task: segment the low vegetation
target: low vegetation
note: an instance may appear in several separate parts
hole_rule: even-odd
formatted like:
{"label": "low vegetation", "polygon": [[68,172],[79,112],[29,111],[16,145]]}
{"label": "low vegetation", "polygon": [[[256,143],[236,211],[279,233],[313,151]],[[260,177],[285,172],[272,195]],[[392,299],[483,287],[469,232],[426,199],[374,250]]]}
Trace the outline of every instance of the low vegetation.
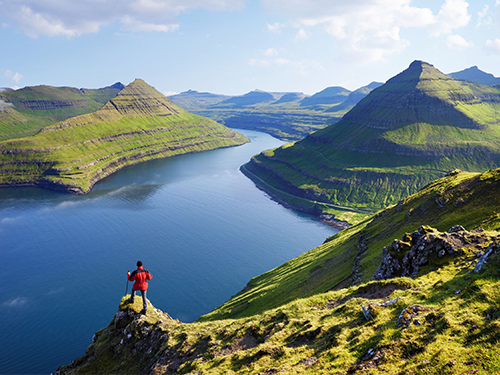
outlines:
{"label": "low vegetation", "polygon": [[26,137],[38,133],[42,128],[67,119],[76,116],[97,111],[118,94],[124,87],[120,82],[111,86],[99,89],[80,89],[69,87],[35,86],[16,90],[8,90],[0,91],[0,141],[9,139]]}
{"label": "low vegetation", "polygon": [[304,139],[255,156],[244,168],[271,186],[289,194],[280,196],[281,200],[288,201],[290,195],[318,202],[350,207],[377,210],[396,203],[455,168],[471,171],[480,172],[500,166],[500,135],[497,124],[500,109],[499,88],[466,81],[457,80],[443,74],[429,64],[417,61],[411,64],[408,69],[391,79],[384,85],[373,90],[337,123],[324,129],[314,132]]}
{"label": "low vegetation", "polygon": [[77,194],[87,193],[97,181],[126,166],[154,159],[230,146],[238,145],[248,142],[247,138],[211,120],[184,111],[142,80],[135,80],[99,110],[92,113],[71,118],[44,128],[35,136],[0,142],[0,186],[15,186],[32,185],[68,191]]}
{"label": "low vegetation", "polygon": [[[498,352],[500,337],[500,246],[500,199],[497,193],[500,182],[500,168],[481,174],[455,171],[395,205],[327,239],[324,244],[250,281],[245,289],[222,306],[193,323],[184,324],[149,306],[147,316],[140,315],[140,300],[131,306],[123,299],[118,313],[108,327],[100,331],[84,356],[59,369],[60,374],[100,373],[203,374],[435,374],[500,373]],[[415,255],[422,263],[412,277],[401,276],[397,273],[386,279],[372,280],[380,265],[388,260],[387,253],[403,261],[413,251],[427,252],[425,260]]]}

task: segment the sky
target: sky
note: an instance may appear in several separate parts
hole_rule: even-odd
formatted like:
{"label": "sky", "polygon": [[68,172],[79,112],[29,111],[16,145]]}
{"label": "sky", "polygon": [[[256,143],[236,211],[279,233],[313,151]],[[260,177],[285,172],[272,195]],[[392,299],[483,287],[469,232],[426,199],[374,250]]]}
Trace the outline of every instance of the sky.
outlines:
{"label": "sky", "polygon": [[189,90],[231,95],[242,95],[254,89],[275,92],[299,92],[313,94],[331,86],[341,86],[353,90],[374,81],[383,82],[407,68],[413,60],[427,61],[446,74],[476,65],[484,71],[500,77],[500,0],[194,0],[0,0],[0,87],[17,88],[36,85],[69,86],[81,88],[98,88],[121,82],[126,85],[136,78],[143,79],[167,96]]}

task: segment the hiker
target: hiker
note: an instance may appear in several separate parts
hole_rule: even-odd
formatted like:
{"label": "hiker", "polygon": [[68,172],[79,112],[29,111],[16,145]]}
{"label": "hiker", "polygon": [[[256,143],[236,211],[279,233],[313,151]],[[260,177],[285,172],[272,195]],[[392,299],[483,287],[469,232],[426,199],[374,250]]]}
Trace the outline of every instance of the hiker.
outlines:
{"label": "hiker", "polygon": [[128,279],[130,281],[135,281],[132,287],[131,298],[130,296],[129,302],[132,303],[134,302],[134,298],[137,291],[141,291],[143,302],[143,310],[140,312],[146,316],[147,307],[147,303],[146,294],[148,287],[148,283],[147,281],[152,279],[151,273],[147,270],[143,268],[142,261],[137,261],[137,269],[131,275],[129,270],[127,273]]}

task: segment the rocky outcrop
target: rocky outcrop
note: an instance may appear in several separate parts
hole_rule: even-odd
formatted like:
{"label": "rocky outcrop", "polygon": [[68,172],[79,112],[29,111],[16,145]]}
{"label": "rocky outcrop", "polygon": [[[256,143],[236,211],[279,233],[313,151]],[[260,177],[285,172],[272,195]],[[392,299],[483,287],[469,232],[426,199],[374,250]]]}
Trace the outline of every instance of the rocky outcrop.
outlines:
{"label": "rocky outcrop", "polygon": [[431,258],[455,257],[463,255],[472,255],[479,259],[476,266],[478,272],[486,260],[492,253],[497,251],[500,235],[496,232],[486,232],[480,229],[467,232],[463,226],[455,225],[447,232],[440,232],[436,229],[426,226],[422,226],[416,231],[412,233],[405,233],[400,240],[395,239],[391,244],[383,249],[383,259],[371,280],[378,280],[387,279],[399,276],[414,277],[418,276],[421,267],[428,264]]}

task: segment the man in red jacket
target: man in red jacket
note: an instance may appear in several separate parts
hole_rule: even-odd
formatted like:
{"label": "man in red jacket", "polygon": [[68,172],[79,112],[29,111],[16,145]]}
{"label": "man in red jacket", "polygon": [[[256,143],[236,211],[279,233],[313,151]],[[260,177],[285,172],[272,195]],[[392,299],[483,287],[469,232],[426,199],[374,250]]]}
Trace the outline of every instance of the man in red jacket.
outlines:
{"label": "man in red jacket", "polygon": [[132,288],[131,297],[128,301],[133,304],[136,291],[141,291],[143,302],[143,310],[140,312],[145,315],[147,310],[147,303],[146,294],[148,287],[148,283],[147,281],[152,279],[152,275],[150,274],[148,270],[144,269],[141,261],[137,261],[137,269],[131,275],[129,270],[127,273],[129,281],[135,281]]}

